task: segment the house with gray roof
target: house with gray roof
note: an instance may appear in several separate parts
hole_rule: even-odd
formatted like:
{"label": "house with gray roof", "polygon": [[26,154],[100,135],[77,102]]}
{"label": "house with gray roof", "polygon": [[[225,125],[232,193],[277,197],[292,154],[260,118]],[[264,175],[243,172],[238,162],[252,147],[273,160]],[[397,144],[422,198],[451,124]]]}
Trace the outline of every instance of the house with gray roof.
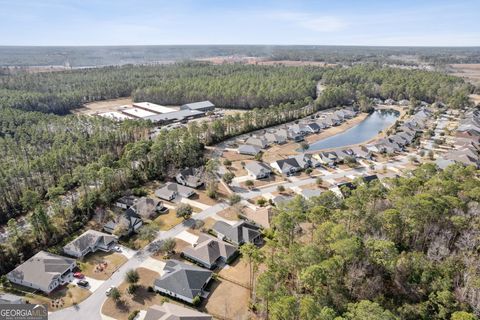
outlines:
{"label": "house with gray roof", "polygon": [[7,274],[7,279],[15,284],[39,290],[47,294],[51,293],[57,287],[66,283],[71,279],[71,274],[77,265],[75,259],[68,258],[61,256],[49,253],[45,251],[41,251],[32,257]]}
{"label": "house with gray roof", "polygon": [[139,215],[135,212],[133,208],[129,208],[121,214],[115,218],[108,221],[103,227],[103,231],[112,234],[118,229],[120,228],[124,231],[120,233],[119,236],[126,236],[130,235],[135,232],[143,225],[143,221]]}
{"label": "house with gray roof", "polygon": [[196,297],[204,297],[208,296],[208,292],[205,290],[212,277],[212,271],[196,266],[187,264],[173,259],[167,261],[160,277],[154,281],[154,290],[189,303],[192,303]]}
{"label": "house with gray roof", "polygon": [[262,239],[261,234],[258,227],[245,221],[241,220],[233,225],[231,225],[223,221],[218,221],[214,224],[212,228],[216,233],[219,239],[228,241],[236,245],[241,245],[245,243],[252,243],[258,245],[262,243]]}
{"label": "house with gray roof", "polygon": [[158,189],[155,191],[155,195],[160,198],[165,200],[170,201],[174,199],[178,196],[185,197],[183,198],[188,198],[194,195],[195,193],[194,189],[192,189],[192,188],[175,183],[167,182],[163,187]]}
{"label": "house with gray roof", "polygon": [[202,174],[202,170],[194,168],[186,168],[182,170],[176,175],[176,180],[179,184],[193,188],[198,188],[203,185],[204,181],[203,180]]}
{"label": "house with gray roof", "polygon": [[287,176],[299,171],[302,170],[302,166],[298,163],[296,159],[292,158],[288,158],[286,159],[281,159],[271,163],[270,166],[275,169],[279,171],[281,173],[287,175]]}
{"label": "house with gray roof", "polygon": [[251,162],[246,163],[245,168],[250,176],[251,176],[256,179],[260,179],[267,178],[271,175],[272,172],[269,166],[264,163],[255,161],[251,161]]}
{"label": "house with gray roof", "polygon": [[264,137],[266,137],[265,138],[269,144],[285,144],[287,141],[288,134],[283,135],[276,133],[266,133]]}
{"label": "house with gray roof", "polygon": [[116,200],[115,205],[116,206],[123,209],[127,209],[135,204],[138,199],[138,197],[131,195],[126,195],[128,196],[124,196]]}
{"label": "house with gray roof", "polygon": [[162,202],[156,199],[148,197],[141,197],[132,208],[142,219],[151,219],[156,216],[157,212],[165,212],[167,209],[163,204]]}
{"label": "house with gray roof", "polygon": [[111,251],[114,246],[118,243],[118,239],[116,236],[104,233],[94,230],[87,230],[81,235],[63,247],[63,252],[68,255],[77,258],[82,258],[91,252],[95,252],[99,250],[106,252]]}
{"label": "house with gray roof", "polygon": [[180,305],[167,302],[165,302],[161,305],[154,305],[147,309],[145,316],[142,320],[213,320],[213,317],[205,313],[202,313],[196,310],[184,307]]}
{"label": "house with gray roof", "polygon": [[206,112],[215,110],[215,105],[209,101],[200,101],[202,102],[197,102],[185,104],[180,107],[181,110],[193,110]]}
{"label": "house with gray roof", "polygon": [[185,248],[182,252],[183,257],[191,260],[209,269],[213,269],[220,263],[227,263],[237,256],[237,247],[234,246],[226,242],[203,233],[199,237],[195,245]]}
{"label": "house with gray roof", "polygon": [[320,131],[321,127],[315,122],[312,122],[305,125],[305,130],[306,128],[307,132],[314,133],[318,133]]}
{"label": "house with gray roof", "polygon": [[256,156],[258,154],[261,152],[261,148],[256,146],[250,145],[240,145],[237,150],[237,151],[239,154]]}
{"label": "house with gray roof", "polygon": [[311,156],[307,154],[303,153],[305,154],[301,154],[294,156],[291,157],[291,158],[296,160],[296,161],[301,168],[302,169],[306,169],[312,166]]}
{"label": "house with gray roof", "polygon": [[258,147],[262,149],[264,149],[268,147],[268,142],[267,140],[263,138],[253,137],[249,137],[245,142],[245,144]]}

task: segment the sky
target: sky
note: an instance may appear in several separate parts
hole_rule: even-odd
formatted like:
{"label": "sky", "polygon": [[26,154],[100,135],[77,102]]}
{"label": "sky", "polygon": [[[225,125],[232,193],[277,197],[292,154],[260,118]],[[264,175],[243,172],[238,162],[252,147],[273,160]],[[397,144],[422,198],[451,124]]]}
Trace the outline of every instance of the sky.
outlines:
{"label": "sky", "polygon": [[0,0],[0,45],[154,45],[209,44],[359,45],[378,46],[480,46],[480,0],[302,0],[155,0]]}

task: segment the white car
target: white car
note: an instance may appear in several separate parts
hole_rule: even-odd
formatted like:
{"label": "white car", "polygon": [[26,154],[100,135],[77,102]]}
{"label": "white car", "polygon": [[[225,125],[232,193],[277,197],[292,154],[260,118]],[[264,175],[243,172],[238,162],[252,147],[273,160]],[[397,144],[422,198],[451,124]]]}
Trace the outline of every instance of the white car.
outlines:
{"label": "white car", "polygon": [[110,296],[111,292],[111,291],[116,287],[112,286],[108,288],[105,293],[107,295],[105,296]]}
{"label": "white car", "polygon": [[122,251],[120,247],[121,246],[115,246],[114,248],[113,246],[113,251],[117,252],[121,252]]}

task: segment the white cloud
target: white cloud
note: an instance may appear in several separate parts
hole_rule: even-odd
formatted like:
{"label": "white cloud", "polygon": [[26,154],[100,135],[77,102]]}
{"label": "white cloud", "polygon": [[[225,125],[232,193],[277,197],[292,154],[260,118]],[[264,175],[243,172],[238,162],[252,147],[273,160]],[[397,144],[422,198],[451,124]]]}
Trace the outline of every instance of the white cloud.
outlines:
{"label": "white cloud", "polygon": [[268,15],[271,19],[283,21],[292,23],[305,29],[317,32],[334,32],[342,30],[347,27],[347,23],[339,17],[333,16],[324,16],[305,13],[297,12],[278,12]]}

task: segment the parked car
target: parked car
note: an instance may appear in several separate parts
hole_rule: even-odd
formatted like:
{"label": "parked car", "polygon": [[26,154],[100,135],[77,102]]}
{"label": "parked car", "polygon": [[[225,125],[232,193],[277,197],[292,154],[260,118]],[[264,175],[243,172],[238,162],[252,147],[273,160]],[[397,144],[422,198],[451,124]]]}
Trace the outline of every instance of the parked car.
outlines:
{"label": "parked car", "polygon": [[73,275],[75,278],[82,279],[85,277],[84,274],[83,274],[80,272],[75,272]]}
{"label": "parked car", "polygon": [[114,246],[113,249],[113,251],[117,252],[121,252],[122,251],[120,247],[121,246]]}
{"label": "parked car", "polygon": [[87,288],[89,286],[89,282],[85,280],[81,280],[77,282],[77,285],[81,287]]}
{"label": "parked car", "polygon": [[108,288],[105,293],[107,295],[105,296],[110,296],[111,292],[111,291],[116,287],[112,286]]}

